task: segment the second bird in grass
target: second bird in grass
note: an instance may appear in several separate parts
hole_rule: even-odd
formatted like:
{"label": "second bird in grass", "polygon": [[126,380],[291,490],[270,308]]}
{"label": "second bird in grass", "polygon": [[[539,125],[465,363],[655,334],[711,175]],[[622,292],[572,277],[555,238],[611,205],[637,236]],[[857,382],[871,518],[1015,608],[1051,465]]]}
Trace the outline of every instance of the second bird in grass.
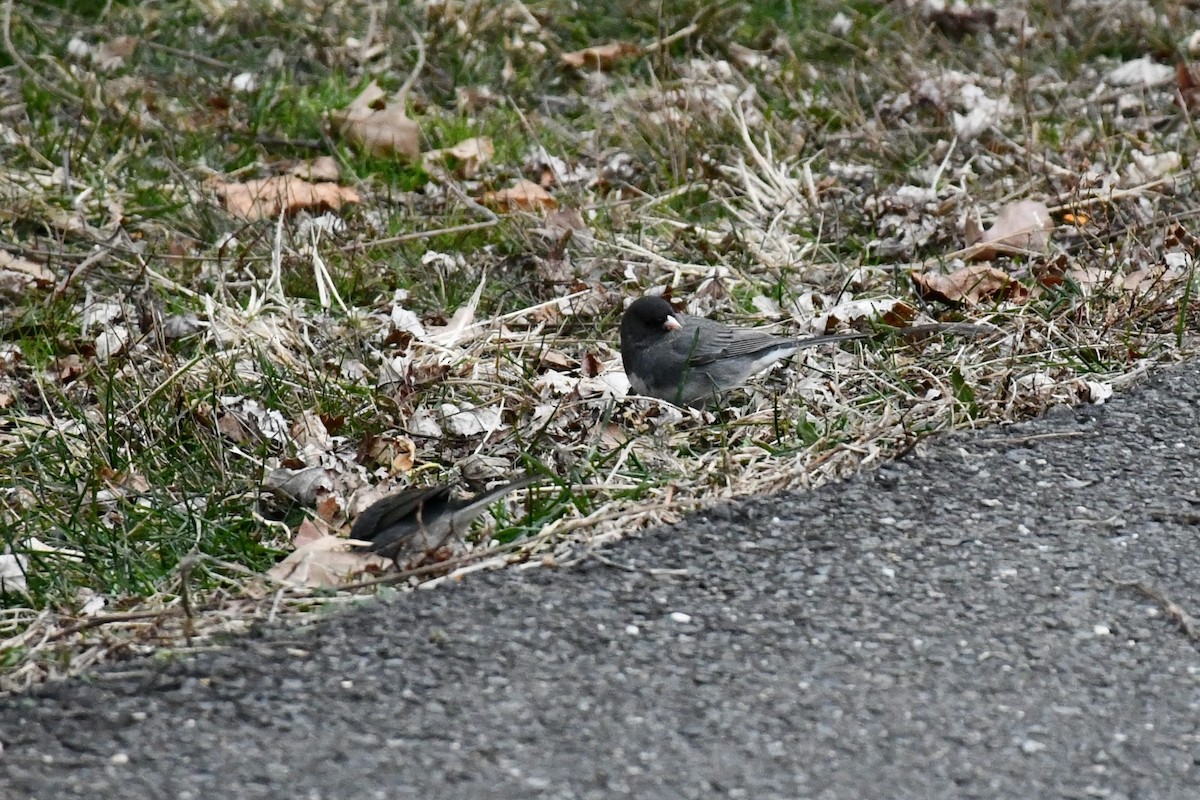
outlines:
{"label": "second bird in grass", "polygon": [[430,553],[458,538],[465,536],[472,522],[490,505],[511,492],[540,481],[540,476],[526,476],[485,491],[465,500],[450,498],[451,486],[447,484],[410,487],[384,497],[359,514],[351,528],[350,538],[370,543],[364,549],[399,562],[403,557],[419,553]]}

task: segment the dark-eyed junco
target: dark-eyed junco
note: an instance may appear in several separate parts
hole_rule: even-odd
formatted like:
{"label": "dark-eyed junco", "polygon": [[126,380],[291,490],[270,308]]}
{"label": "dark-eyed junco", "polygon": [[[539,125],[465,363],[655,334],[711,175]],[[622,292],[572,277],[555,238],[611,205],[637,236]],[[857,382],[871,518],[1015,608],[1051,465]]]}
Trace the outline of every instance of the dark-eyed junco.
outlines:
{"label": "dark-eyed junco", "polygon": [[[729,390],[742,385],[749,377],[801,349],[831,343],[876,338],[872,333],[833,334],[800,339],[783,337],[757,330],[740,328],[678,312],[661,296],[644,296],[634,301],[624,312],[620,332],[622,358],[626,374],[635,392],[681,405],[700,407]],[[987,329],[975,325],[951,323],[915,326],[896,332],[910,334],[942,331],[977,335]]]}
{"label": "dark-eyed junco", "polygon": [[465,500],[450,498],[451,486],[447,484],[407,488],[383,498],[367,508],[354,521],[350,534],[352,539],[371,542],[363,549],[399,561],[403,555],[430,552],[465,534],[474,520],[488,506],[513,491],[540,481],[540,476],[526,476],[483,492]]}

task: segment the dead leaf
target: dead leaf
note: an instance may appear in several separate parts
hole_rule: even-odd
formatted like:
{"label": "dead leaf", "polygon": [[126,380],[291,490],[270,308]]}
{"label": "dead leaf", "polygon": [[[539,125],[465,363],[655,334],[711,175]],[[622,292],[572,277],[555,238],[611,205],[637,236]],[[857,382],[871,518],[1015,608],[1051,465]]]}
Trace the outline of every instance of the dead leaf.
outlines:
{"label": "dead leaf", "polygon": [[411,472],[415,464],[416,452],[416,446],[412,439],[405,436],[392,436],[383,435],[369,437],[364,443],[362,454],[364,459],[388,468],[390,474],[395,475]]}
{"label": "dead leaf", "polygon": [[971,265],[946,275],[930,272],[913,272],[911,278],[924,299],[944,302],[976,304],[986,300],[996,300],[1007,297],[1017,301],[1025,300],[1027,292],[1014,278],[1004,271],[988,265]]}
{"label": "dead leaf", "polygon": [[627,57],[641,54],[641,48],[634,44],[626,42],[614,42],[564,54],[560,58],[560,64],[565,67],[580,69],[586,68],[604,70],[612,68],[617,62]]}
{"label": "dead leaf", "polygon": [[0,294],[16,297],[22,296],[34,288],[50,288],[54,283],[53,275],[42,265],[0,249]]}
{"label": "dead leaf", "polygon": [[539,369],[562,370],[567,370],[572,369],[578,366],[578,362],[568,354],[559,350],[553,349],[547,349],[540,354],[539,363]]}
{"label": "dead leaf", "polygon": [[1176,102],[1181,104],[1185,109],[1194,111],[1200,106],[1200,75],[1194,65],[1180,60],[1176,67],[1176,81],[1179,94],[1176,98]]}
{"label": "dead leaf", "polygon": [[324,524],[313,520],[306,520],[300,527],[296,537],[296,549],[281,561],[268,570],[267,575],[278,581],[312,587],[333,587],[347,582],[356,575],[368,570],[381,572],[390,566],[390,561],[373,554],[355,550],[348,540],[326,533],[322,529]]}
{"label": "dead leaf", "polygon": [[516,210],[528,211],[539,210],[550,211],[557,208],[557,202],[543,187],[529,180],[520,179],[511,187],[498,191],[485,193],[482,199],[483,204],[496,210],[504,212],[510,212]]}
{"label": "dead leaf", "polygon": [[252,434],[248,427],[240,420],[236,414],[230,413],[222,413],[217,421],[217,430],[235,444],[242,444],[250,440]]}
{"label": "dead leaf", "polygon": [[452,170],[457,177],[467,179],[474,177],[484,165],[488,163],[494,155],[494,145],[490,137],[473,137],[462,141],[452,147],[427,152],[421,157],[428,170],[436,162],[450,157],[456,160]]}
{"label": "dead leaf", "polygon": [[418,124],[407,117],[403,96],[385,100],[386,94],[373,80],[346,108],[334,115],[335,122],[340,132],[350,141],[373,155],[380,157],[396,156],[408,160],[416,160],[420,155],[421,128]]}
{"label": "dead leaf", "polygon": [[140,38],[132,36],[118,36],[100,45],[93,53],[93,58],[97,68],[103,71],[111,71],[120,67],[137,49],[140,44]]}
{"label": "dead leaf", "polygon": [[135,494],[144,494],[150,491],[150,483],[146,478],[135,470],[118,471],[106,466],[100,469],[100,476],[115,496],[125,496]]}
{"label": "dead leaf", "polygon": [[1048,207],[1039,201],[1023,200],[1006,205],[999,213],[994,224],[982,232],[978,250],[971,255],[973,259],[988,260],[1001,253],[1027,251],[1044,252],[1049,242],[1049,233],[1055,228]]}
{"label": "dead leaf", "polygon": [[331,182],[311,183],[299,177],[284,175],[238,183],[218,184],[214,187],[217,194],[223,197],[227,211],[234,216],[251,221],[275,218],[281,213],[291,214],[302,209],[339,209],[343,203],[356,203],[361,201],[355,189],[340,186]]}
{"label": "dead leaf", "polygon": [[314,159],[303,161],[295,164],[288,169],[287,173],[294,176],[313,181],[330,181],[335,182],[340,179],[340,168],[336,159],[331,156],[321,156]]}
{"label": "dead leaf", "polygon": [[19,593],[23,594],[27,593],[26,574],[28,567],[28,560],[26,556],[3,552],[0,556],[0,595],[10,593],[14,594]]}
{"label": "dead leaf", "polygon": [[460,87],[456,89],[456,105],[459,111],[477,112],[498,104],[501,99],[489,86],[481,85],[480,86]]}
{"label": "dead leaf", "polygon": [[277,498],[286,501],[291,501],[305,507],[314,507],[320,497],[333,492],[333,474],[323,466],[313,466],[295,470],[284,467],[272,469],[263,480],[263,489],[271,491]]}
{"label": "dead leaf", "polygon": [[594,353],[590,351],[585,353],[584,362],[582,366],[581,373],[585,378],[594,378],[600,375],[604,370],[606,364]]}
{"label": "dead leaf", "polygon": [[85,364],[79,355],[75,353],[71,353],[58,360],[57,364],[59,381],[63,386],[71,383],[80,378],[85,372]]}

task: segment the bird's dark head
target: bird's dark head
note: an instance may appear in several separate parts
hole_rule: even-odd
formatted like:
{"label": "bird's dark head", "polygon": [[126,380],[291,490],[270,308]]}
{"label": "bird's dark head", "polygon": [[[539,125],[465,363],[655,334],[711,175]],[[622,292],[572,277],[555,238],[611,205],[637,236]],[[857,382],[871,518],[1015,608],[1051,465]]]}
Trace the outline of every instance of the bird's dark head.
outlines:
{"label": "bird's dark head", "polygon": [[623,343],[641,341],[655,338],[671,331],[678,330],[681,326],[680,320],[670,303],[660,296],[644,296],[631,303],[624,313],[621,325],[621,335]]}

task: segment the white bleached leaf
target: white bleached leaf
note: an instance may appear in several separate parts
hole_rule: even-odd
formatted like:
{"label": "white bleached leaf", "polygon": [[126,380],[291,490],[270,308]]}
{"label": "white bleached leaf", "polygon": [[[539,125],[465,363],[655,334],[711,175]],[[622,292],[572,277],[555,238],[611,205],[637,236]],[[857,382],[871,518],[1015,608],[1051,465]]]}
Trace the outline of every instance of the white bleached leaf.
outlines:
{"label": "white bleached leaf", "polygon": [[953,116],[955,130],[961,140],[966,141],[972,140],[991,128],[999,126],[1013,111],[1013,106],[1008,97],[990,98],[978,87],[971,84],[960,89],[962,104],[966,111],[966,115],[955,112]]}
{"label": "white bleached leaf", "polygon": [[1151,87],[1168,83],[1175,79],[1176,71],[1174,67],[1154,62],[1148,55],[1126,62],[1109,72],[1107,82],[1114,86],[1132,86]]}
{"label": "white bleached leaf", "polygon": [[501,427],[501,415],[499,410],[494,408],[483,408],[475,407],[465,403],[461,407],[451,403],[443,403],[441,409],[446,428],[454,435],[468,437],[492,432]]}
{"label": "white bleached leaf", "polygon": [[443,431],[430,410],[426,408],[418,408],[407,420],[404,427],[410,434],[430,437],[436,439],[442,439]]}
{"label": "white bleached leaf", "polygon": [[250,72],[243,72],[230,78],[230,85],[233,90],[237,92],[249,93],[255,91],[258,87],[258,81],[257,76]]}
{"label": "white bleached leaf", "polygon": [[127,345],[131,338],[128,328],[122,325],[117,325],[98,334],[94,341],[97,361],[103,364],[114,355],[122,351]]}
{"label": "white bleached leaf", "polygon": [[1135,186],[1156,180],[1180,169],[1183,163],[1182,157],[1178,152],[1172,151],[1154,154],[1144,154],[1134,150],[1129,153],[1132,163],[1127,166],[1126,171],[1128,185]]}
{"label": "white bleached leaf", "polygon": [[1092,380],[1085,380],[1083,383],[1087,390],[1089,402],[1094,405],[1100,405],[1106,402],[1112,395],[1114,390],[1111,384]]}
{"label": "white bleached leaf", "polygon": [[28,559],[24,556],[10,553],[0,554],[0,594],[11,593],[26,593],[27,589],[26,580],[26,572],[28,565]]}
{"label": "white bleached leaf", "polygon": [[397,330],[409,333],[416,339],[423,341],[426,337],[426,331],[418,316],[410,310],[394,304],[391,311],[390,318],[393,325]]}

